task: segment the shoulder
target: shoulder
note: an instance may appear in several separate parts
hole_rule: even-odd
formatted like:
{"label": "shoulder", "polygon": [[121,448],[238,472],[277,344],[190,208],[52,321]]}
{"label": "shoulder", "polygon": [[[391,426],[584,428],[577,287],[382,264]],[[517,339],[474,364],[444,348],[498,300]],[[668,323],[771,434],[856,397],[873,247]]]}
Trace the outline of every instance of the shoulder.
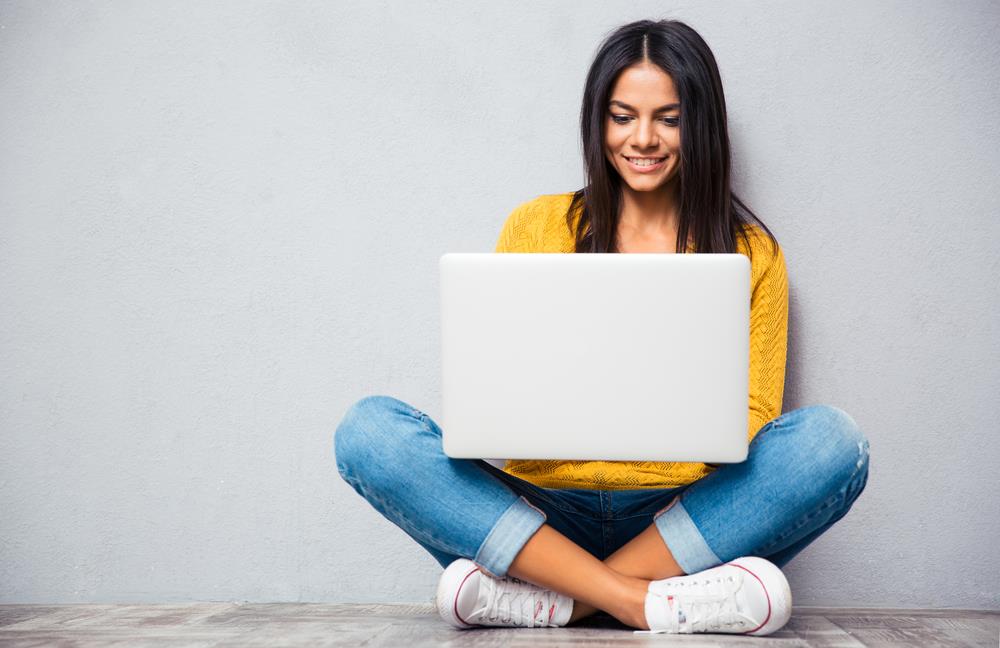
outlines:
{"label": "shoulder", "polygon": [[553,216],[559,216],[564,217],[572,201],[574,192],[546,194],[537,196],[518,205],[510,215],[523,219],[544,220]]}
{"label": "shoulder", "polygon": [[[574,196],[574,191],[565,193],[543,194],[518,204],[507,217],[501,230],[501,240],[508,242],[504,247],[513,251],[543,251],[553,244],[553,232],[558,234],[562,230],[568,231],[565,224],[565,218]],[[557,243],[561,245],[563,236],[559,234]]]}
{"label": "shoulder", "polygon": [[751,264],[752,285],[756,286],[760,280],[786,282],[786,274],[785,261],[783,249],[777,241],[772,239],[765,230],[756,224],[747,224],[743,230],[743,235],[737,236],[737,252],[749,256]]}

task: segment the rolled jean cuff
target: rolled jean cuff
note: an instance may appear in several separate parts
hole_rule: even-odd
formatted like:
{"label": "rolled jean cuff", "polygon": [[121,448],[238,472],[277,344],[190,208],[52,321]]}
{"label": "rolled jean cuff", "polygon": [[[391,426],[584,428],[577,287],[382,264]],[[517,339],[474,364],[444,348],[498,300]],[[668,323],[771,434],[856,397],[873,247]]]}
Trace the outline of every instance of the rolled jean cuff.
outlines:
{"label": "rolled jean cuff", "polygon": [[672,504],[655,516],[654,521],[661,536],[672,554],[674,559],[687,575],[719,565],[723,563],[708,545],[678,497]]}
{"label": "rolled jean cuff", "polygon": [[533,505],[522,495],[503,513],[478,550],[474,562],[490,574],[498,578],[506,577],[509,566],[527,542],[544,523],[547,517],[543,511]]}

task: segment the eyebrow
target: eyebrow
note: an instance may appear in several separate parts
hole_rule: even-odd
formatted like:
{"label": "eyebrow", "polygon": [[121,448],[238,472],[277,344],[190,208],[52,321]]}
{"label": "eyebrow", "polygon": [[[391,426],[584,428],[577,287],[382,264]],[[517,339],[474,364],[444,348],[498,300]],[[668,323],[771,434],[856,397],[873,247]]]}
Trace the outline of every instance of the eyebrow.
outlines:
{"label": "eyebrow", "polygon": [[[660,107],[655,110],[654,114],[671,110],[678,109],[680,104],[676,103],[672,103]],[[617,105],[624,109],[638,112],[635,108],[623,102],[616,100],[611,100],[608,105]]]}

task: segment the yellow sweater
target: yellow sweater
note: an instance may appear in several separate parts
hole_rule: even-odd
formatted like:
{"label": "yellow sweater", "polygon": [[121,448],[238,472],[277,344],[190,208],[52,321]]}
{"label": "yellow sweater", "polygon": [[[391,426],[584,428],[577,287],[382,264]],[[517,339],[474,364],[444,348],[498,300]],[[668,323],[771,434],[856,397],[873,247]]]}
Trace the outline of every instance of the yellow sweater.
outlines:
{"label": "yellow sweater", "polygon": [[[737,237],[739,252],[751,259],[751,291],[749,381],[749,418],[748,441],[769,421],[781,413],[785,371],[787,335],[787,277],[783,254],[780,245],[776,256],[772,255],[766,233],[754,224],[748,232],[749,252],[741,237]],[[503,471],[544,488],[577,488],[610,490],[656,488],[673,488],[693,482],[711,473],[715,467],[695,462],[517,460],[507,460]],[[565,215],[574,194],[570,193],[543,195],[520,205],[506,219],[495,248],[498,253],[574,252],[574,236],[566,224]],[[576,211],[574,224],[580,219]]]}

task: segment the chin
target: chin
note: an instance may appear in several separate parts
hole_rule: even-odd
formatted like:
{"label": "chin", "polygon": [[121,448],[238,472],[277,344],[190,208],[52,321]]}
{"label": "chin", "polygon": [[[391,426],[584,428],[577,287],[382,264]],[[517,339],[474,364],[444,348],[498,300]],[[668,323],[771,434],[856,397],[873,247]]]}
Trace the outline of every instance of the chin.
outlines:
{"label": "chin", "polygon": [[653,183],[639,183],[625,182],[633,191],[640,192],[649,192],[663,188],[668,183],[663,181]]}

